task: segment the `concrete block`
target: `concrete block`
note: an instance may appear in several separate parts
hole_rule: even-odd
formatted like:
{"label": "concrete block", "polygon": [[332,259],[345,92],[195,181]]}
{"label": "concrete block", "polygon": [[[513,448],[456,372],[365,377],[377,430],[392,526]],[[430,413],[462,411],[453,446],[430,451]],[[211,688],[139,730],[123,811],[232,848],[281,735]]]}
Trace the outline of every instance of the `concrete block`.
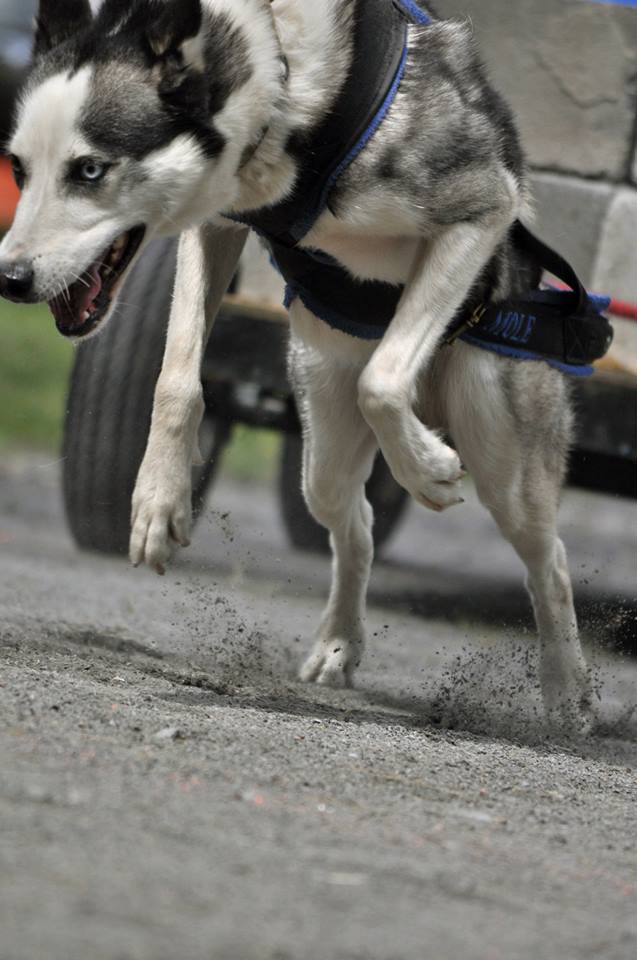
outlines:
{"label": "concrete block", "polygon": [[240,294],[247,296],[274,306],[281,306],[284,298],[284,284],[280,275],[271,265],[269,255],[256,235],[251,231],[240,263]]}
{"label": "concrete block", "polygon": [[635,117],[634,102],[634,80],[637,67],[637,16],[633,9],[597,4],[568,2],[564,0],[526,0],[517,3],[505,0],[439,0],[435,5],[441,15],[470,17],[483,55],[496,86],[506,97],[517,113],[525,147],[532,163],[537,167],[617,180],[626,179],[629,173]]}
{"label": "concrete block", "polygon": [[593,277],[593,284],[596,289],[610,293],[615,297],[637,303],[637,249],[636,236],[637,214],[637,190],[629,188],[621,188],[616,191],[605,219],[601,234],[599,251]]}
{"label": "concrete block", "polygon": [[601,232],[615,194],[614,188],[607,184],[574,177],[554,174],[536,174],[533,178],[533,192],[537,216],[535,227],[537,234],[570,261],[584,283],[591,285],[599,250]]}

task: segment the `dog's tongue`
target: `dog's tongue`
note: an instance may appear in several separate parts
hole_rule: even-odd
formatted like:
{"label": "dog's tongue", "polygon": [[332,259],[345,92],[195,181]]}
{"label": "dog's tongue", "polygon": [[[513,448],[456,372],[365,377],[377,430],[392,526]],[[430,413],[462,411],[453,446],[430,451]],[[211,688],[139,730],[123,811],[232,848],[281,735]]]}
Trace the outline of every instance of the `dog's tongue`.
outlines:
{"label": "dog's tongue", "polygon": [[59,331],[63,333],[68,333],[83,326],[85,322],[84,316],[98,296],[102,288],[102,282],[97,264],[95,264],[77,281],[70,286],[67,292],[56,297],[48,303]]}

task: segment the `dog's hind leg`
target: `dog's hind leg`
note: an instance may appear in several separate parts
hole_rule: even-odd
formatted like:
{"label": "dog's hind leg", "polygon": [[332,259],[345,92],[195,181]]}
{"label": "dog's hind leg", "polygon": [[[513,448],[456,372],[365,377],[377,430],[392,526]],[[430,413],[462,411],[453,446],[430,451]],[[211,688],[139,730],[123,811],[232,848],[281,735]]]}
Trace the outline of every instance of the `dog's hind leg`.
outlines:
{"label": "dog's hind leg", "polygon": [[293,340],[291,351],[291,368],[304,429],[303,488],[308,508],[316,520],[329,530],[333,557],[331,589],[328,602],[319,626],[315,647],[300,671],[300,679],[330,686],[351,686],[354,672],[360,661],[365,641],[364,616],[366,593],[373,556],[372,524],[374,515],[365,495],[365,484],[371,471],[378,443],[357,407],[357,384],[360,367],[345,366]]}
{"label": "dog's hind leg", "polygon": [[557,531],[557,513],[571,436],[572,417],[565,378],[541,363],[509,361],[460,343],[451,350],[443,350],[441,377],[449,432],[474,480],[480,500],[488,507],[505,538],[511,543],[528,570],[527,585],[535,613],[540,645],[540,681],[548,723],[585,733],[590,726],[592,714],[592,682],[581,648],[565,549]]}

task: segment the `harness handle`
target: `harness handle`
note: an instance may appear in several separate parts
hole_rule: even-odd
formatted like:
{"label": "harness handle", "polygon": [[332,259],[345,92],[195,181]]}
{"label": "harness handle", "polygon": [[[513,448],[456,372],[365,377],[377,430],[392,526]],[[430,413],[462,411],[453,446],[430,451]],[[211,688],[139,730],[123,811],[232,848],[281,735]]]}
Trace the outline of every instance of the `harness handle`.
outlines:
{"label": "harness handle", "polygon": [[[567,312],[572,314],[587,313],[589,298],[586,290],[572,267],[563,257],[533,234],[519,219],[513,226],[513,238],[516,245],[531,254],[543,268],[568,285],[572,291],[572,299],[576,309],[571,309],[570,304]],[[567,292],[566,297],[570,297]]]}

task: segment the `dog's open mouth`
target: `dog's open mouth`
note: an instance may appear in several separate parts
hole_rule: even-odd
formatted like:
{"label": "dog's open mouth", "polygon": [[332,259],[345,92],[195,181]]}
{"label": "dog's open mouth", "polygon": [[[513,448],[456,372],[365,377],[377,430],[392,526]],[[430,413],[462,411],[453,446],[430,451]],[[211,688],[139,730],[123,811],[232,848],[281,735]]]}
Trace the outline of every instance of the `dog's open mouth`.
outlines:
{"label": "dog's open mouth", "polygon": [[131,263],[143,240],[145,233],[145,226],[139,226],[118,237],[96,262],[91,265],[68,289],[48,302],[55,319],[58,331],[66,337],[81,338],[91,333],[108,312],[124,274]]}

